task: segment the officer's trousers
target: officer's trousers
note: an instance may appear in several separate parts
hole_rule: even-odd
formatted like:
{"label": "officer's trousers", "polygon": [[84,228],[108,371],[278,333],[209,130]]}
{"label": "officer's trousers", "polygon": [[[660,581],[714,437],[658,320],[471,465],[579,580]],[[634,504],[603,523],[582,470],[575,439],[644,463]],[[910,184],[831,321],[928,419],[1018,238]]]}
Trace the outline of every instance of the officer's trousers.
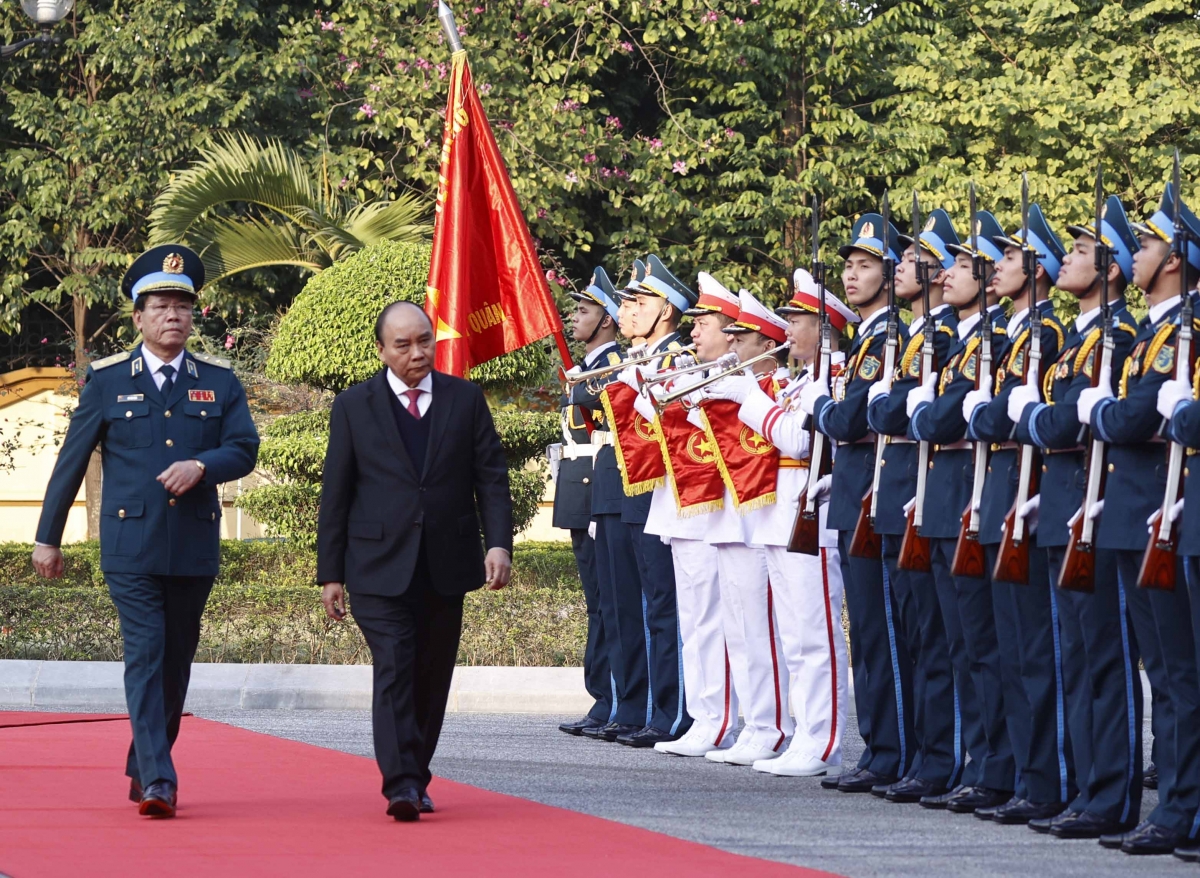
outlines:
{"label": "officer's trousers", "polygon": [[912,672],[910,656],[897,624],[898,608],[883,560],[850,557],[848,549],[853,535],[852,531],[839,531],[839,549],[846,601],[850,622],[850,646],[855,699],[860,731],[866,746],[857,766],[884,777],[902,777],[906,772],[913,754],[909,746],[911,739]]}
{"label": "officer's trousers", "polygon": [[790,699],[795,721],[795,732],[788,750],[835,765],[841,765],[841,746],[848,709],[848,658],[842,623],[843,589],[840,561],[836,547],[820,547],[818,556],[790,553],[782,546],[767,546],[765,550],[770,586],[785,664],[790,678]]}
{"label": "officer's trousers", "polygon": [[178,734],[193,661],[198,644],[202,614],[215,578],[211,577],[187,577],[116,573],[105,573],[105,580],[119,615],[124,651],[124,687],[134,737],[128,753],[126,775],[145,786],[160,780],[179,785],[170,752]]}
{"label": "officer's trousers", "polygon": [[594,516],[596,523],[596,557],[601,616],[608,648],[609,664],[614,691],[613,722],[641,727],[649,725],[651,718],[647,653],[648,634],[636,555],[633,548],[629,526],[621,521],[619,514],[598,514]]}
{"label": "officer's trousers", "polygon": [[611,720],[613,713],[613,695],[614,687],[609,662],[608,649],[601,610],[601,600],[596,561],[596,543],[586,529],[574,528],[570,530],[573,551],[583,589],[588,619],[588,627],[584,658],[584,682],[586,690],[596,701],[587,714],[591,719],[607,723]]}
{"label": "officer's trousers", "polygon": [[768,574],[765,550],[740,544],[717,544],[718,569],[723,623],[731,670],[745,721],[737,743],[778,750],[794,729],[786,700],[787,676],[782,661],[782,646],[774,611],[774,600]]}
{"label": "officer's trousers", "polygon": [[685,689],[680,651],[680,633],[676,601],[675,577],[671,549],[658,535],[646,533],[644,523],[627,523],[638,566],[646,624],[647,658],[649,672],[651,715],[646,725],[671,734],[682,734],[690,729],[691,721],[685,707]]}
{"label": "officer's trousers", "polygon": [[964,771],[964,783],[999,791],[1013,791],[1015,784],[1015,764],[1005,722],[999,656],[993,617],[991,590],[988,580],[953,576],[951,572],[956,538],[935,538],[930,540],[933,570],[946,629],[951,638],[951,654],[956,676],[956,687],[963,713],[967,748],[971,761]]}
{"label": "officer's trousers", "polygon": [[[1136,820],[1140,813],[1142,790],[1142,685],[1137,663],[1138,647],[1129,616],[1125,595],[1118,582],[1116,558],[1112,552],[1100,549],[1095,560],[1095,589],[1092,593],[1064,590],[1057,591],[1072,746],[1076,759],[1076,777],[1080,793],[1070,805],[1071,810],[1086,811],[1104,819],[1126,823]],[[1055,583],[1066,551],[1064,545],[1048,549],[1048,576]],[[1072,664],[1083,661],[1078,685],[1072,686]]]}
{"label": "officer's trousers", "polygon": [[1196,652],[1191,623],[1191,602],[1186,586],[1182,560],[1177,562],[1175,590],[1138,589],[1137,580],[1143,553],[1139,551],[1116,551],[1119,579],[1127,599],[1143,662],[1154,694],[1152,726],[1158,744],[1156,765],[1159,772],[1158,805],[1145,819],[1183,834],[1191,831],[1200,803],[1200,678],[1197,673]]}
{"label": "officer's trousers", "polygon": [[682,658],[687,712],[693,721],[693,736],[702,730],[706,740],[715,748],[737,729],[738,704],[725,643],[716,548],[705,541],[672,538],[670,546],[674,563],[677,605],[682,646]]}
{"label": "officer's trousers", "polygon": [[[1200,557],[1190,556],[1181,558],[1182,572],[1182,581],[1186,586],[1189,598],[1190,612],[1190,620],[1192,628],[1193,642],[1196,646],[1200,647]],[[1200,837],[1200,809],[1188,829],[1188,838],[1194,840]],[[1181,580],[1177,567],[1177,590]],[[1197,653],[1197,661],[1200,662],[1200,648]]]}
{"label": "officer's trousers", "polygon": [[[1034,535],[1029,536],[1029,580],[1027,584],[992,581],[992,594],[997,638],[999,645],[1008,729],[1018,772],[1016,795],[1038,804],[1068,803],[1076,796],[1073,756],[1068,732],[1065,682],[1056,588],[1048,577],[1046,555],[1036,544]],[[988,570],[995,568],[999,545],[986,546]]]}
{"label": "officer's trousers", "polygon": [[916,751],[906,776],[924,780],[939,788],[954,788],[961,777],[966,755],[962,740],[961,717],[954,687],[954,674],[932,573],[899,569],[898,562],[902,536],[887,534],[882,537],[883,557],[897,606],[902,632],[912,661],[913,695],[912,725]]}

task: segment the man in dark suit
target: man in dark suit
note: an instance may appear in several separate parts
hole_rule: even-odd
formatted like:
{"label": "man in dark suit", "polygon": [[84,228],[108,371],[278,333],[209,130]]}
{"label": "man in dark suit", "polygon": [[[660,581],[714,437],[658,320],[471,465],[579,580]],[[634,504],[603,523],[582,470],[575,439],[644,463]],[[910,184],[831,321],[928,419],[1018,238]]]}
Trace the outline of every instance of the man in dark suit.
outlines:
{"label": "man in dark suit", "polygon": [[[376,323],[376,347],[386,368],[340,395],[333,405],[318,527],[318,580],[323,586],[322,600],[331,619],[345,616],[345,589],[353,595],[353,612],[372,652],[374,667],[373,716],[374,745],[390,817],[409,822],[434,809],[427,793],[430,763],[439,737],[459,643],[464,594],[485,585],[494,590],[505,587],[511,573],[512,513],[505,456],[481,389],[467,381],[434,371],[435,331],[421,308],[399,301],[384,308]],[[480,537],[481,520],[488,550],[485,558]]]}
{"label": "man in dark suit", "polygon": [[57,579],[63,572],[63,557],[59,547],[66,520],[96,446],[102,448],[103,468],[100,533],[101,569],[120,618],[125,665],[124,684],[133,733],[126,771],[131,780],[130,796],[144,816],[169,818],[175,815],[178,783],[170,752],[178,733],[204,608],[218,570],[221,507],[216,485],[240,478],[254,469],[259,441],[242,386],[225,359],[185,351],[204,270],[199,256],[184,246],[169,244],[149,250],[126,272],[121,290],[133,299],[133,323],[144,339],[137,348],[92,362],[46,492],[32,560],[40,576]]}

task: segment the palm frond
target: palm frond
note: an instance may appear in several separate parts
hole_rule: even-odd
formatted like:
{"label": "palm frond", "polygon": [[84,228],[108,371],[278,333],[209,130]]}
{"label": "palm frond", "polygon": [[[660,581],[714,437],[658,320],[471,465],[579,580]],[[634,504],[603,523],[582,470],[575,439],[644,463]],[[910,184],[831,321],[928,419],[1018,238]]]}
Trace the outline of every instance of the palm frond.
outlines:
{"label": "palm frond", "polygon": [[192,230],[192,240],[200,247],[208,284],[215,283],[237,273],[256,268],[284,265],[294,266],[317,272],[327,267],[332,262],[325,253],[313,248],[301,230],[289,223],[272,223],[249,217],[212,219]]}
{"label": "palm frond", "polygon": [[432,225],[427,219],[428,201],[411,193],[405,193],[393,201],[376,201],[356,206],[349,211],[343,224],[344,228],[365,246],[385,240],[416,243],[427,239],[432,233]]}

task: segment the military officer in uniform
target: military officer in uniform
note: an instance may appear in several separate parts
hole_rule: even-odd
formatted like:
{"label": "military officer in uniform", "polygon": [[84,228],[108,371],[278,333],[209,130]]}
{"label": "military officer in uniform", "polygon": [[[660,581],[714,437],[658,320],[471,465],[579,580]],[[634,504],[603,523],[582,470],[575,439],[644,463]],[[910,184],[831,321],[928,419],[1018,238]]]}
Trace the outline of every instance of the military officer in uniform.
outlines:
{"label": "military officer in uniform", "polygon": [[[584,659],[584,686],[595,701],[585,718],[558,726],[564,733],[579,736],[588,728],[599,728],[614,719],[614,688],[608,655],[610,646],[605,635],[596,560],[596,544],[592,533],[592,482],[595,476],[595,458],[600,446],[593,445],[591,438],[603,416],[603,411],[590,412],[564,398],[562,410],[563,445],[555,486],[553,526],[570,530],[573,549],[584,593],[588,616],[588,631]],[[618,307],[616,290],[603,267],[597,266],[586,289],[571,295],[578,303],[572,323],[573,339],[585,347],[583,370],[620,362],[620,351],[616,342]]]}
{"label": "military officer in uniform", "polygon": [[172,818],[176,812],[178,780],[170,752],[178,732],[204,607],[218,571],[221,508],[216,485],[246,476],[255,466],[259,442],[242,387],[226,360],[186,351],[197,296],[205,277],[200,257],[184,246],[171,244],[152,249],[136,260],[123,279],[122,291],[134,300],[133,323],[144,339],[138,348],[91,363],[45,496],[32,562],[40,575],[53,579],[62,575],[61,535],[94,448],[101,446],[103,462],[100,538],[102,571],[119,615],[124,649],[126,698],[134,734],[125,769],[131,780],[130,798],[138,803],[141,815]]}

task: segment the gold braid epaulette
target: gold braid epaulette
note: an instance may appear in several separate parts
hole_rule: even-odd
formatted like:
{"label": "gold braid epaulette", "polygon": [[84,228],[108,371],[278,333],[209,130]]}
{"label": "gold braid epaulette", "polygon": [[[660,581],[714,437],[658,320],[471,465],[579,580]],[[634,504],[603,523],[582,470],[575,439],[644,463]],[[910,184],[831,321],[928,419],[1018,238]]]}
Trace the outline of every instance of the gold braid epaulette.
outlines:
{"label": "gold braid epaulette", "polygon": [[919,352],[924,340],[924,332],[922,331],[911,337],[909,343],[904,352],[900,366],[897,375],[902,376],[907,375],[912,362],[915,357]]}
{"label": "gold braid epaulette", "polygon": [[1065,337],[1062,329],[1058,322],[1049,318],[1043,318],[1042,325],[1053,329],[1057,338],[1059,349],[1061,349],[1065,342]]}

